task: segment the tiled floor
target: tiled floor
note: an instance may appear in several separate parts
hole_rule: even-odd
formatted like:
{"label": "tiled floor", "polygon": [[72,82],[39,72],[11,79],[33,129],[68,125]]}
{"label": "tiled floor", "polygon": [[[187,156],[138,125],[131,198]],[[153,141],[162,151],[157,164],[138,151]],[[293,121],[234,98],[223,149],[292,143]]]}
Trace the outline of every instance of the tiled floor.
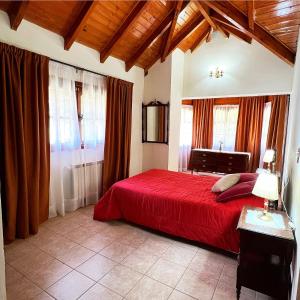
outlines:
{"label": "tiled floor", "polygon": [[[235,294],[236,260],[189,244],[161,236],[121,222],[104,223],[92,220],[93,206],[79,210],[64,217],[59,217],[49,220],[41,226],[38,234],[26,240],[18,240],[5,248],[6,262],[6,275],[8,300],[35,299],[64,299],[68,300],[77,299],[98,299],[159,300],[220,299],[225,300],[236,299]],[[242,289],[241,299],[266,299],[268,298],[249,289]]]}

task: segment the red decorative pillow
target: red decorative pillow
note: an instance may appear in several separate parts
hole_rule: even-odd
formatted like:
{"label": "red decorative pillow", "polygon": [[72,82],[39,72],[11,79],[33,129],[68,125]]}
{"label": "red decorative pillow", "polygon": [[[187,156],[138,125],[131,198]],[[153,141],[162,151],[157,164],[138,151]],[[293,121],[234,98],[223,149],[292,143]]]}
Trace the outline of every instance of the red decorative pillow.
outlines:
{"label": "red decorative pillow", "polygon": [[230,200],[246,196],[252,194],[252,191],[256,182],[256,180],[253,180],[251,181],[239,183],[230,188],[219,195],[216,199],[217,202],[226,202]]}
{"label": "red decorative pillow", "polygon": [[259,174],[257,173],[240,173],[240,178],[238,183],[253,181],[256,181]]}

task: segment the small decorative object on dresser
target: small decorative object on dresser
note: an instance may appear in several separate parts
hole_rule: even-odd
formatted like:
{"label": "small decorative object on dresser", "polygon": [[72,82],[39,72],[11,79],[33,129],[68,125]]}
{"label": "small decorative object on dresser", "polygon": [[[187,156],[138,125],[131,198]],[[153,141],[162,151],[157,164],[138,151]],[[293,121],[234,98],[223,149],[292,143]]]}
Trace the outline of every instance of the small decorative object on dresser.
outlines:
{"label": "small decorative object on dresser", "polygon": [[288,224],[288,217],[286,213],[281,211],[273,211],[269,213],[273,216],[270,221],[263,221],[260,217],[264,209],[249,206],[245,206],[242,211],[237,228],[240,233],[240,250],[237,271],[237,280],[236,284],[237,292],[237,299],[239,299],[241,288],[243,286],[279,299],[289,299],[291,290],[291,263],[295,244],[293,233]]}
{"label": "small decorative object on dresser", "polygon": [[248,171],[249,162],[251,153],[241,152],[221,151],[217,150],[203,149],[192,149],[190,158],[189,169],[193,171],[207,172],[224,173],[243,173]]}

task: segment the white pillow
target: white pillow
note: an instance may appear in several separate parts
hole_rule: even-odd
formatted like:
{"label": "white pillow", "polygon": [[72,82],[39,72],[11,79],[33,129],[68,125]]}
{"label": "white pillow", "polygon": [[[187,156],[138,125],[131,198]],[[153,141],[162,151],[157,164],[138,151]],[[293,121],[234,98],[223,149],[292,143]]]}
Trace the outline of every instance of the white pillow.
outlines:
{"label": "white pillow", "polygon": [[238,173],[236,174],[229,174],[224,176],[216,182],[212,188],[212,192],[218,193],[223,192],[235,185],[239,181],[240,177],[240,174]]}

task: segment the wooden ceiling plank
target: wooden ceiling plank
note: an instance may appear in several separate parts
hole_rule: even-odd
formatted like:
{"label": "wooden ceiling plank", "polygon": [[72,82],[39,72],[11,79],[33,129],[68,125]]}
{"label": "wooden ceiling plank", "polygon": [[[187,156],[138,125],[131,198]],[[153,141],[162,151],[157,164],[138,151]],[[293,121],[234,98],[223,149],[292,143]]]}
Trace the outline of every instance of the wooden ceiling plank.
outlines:
{"label": "wooden ceiling plank", "polygon": [[252,42],[252,38],[245,34],[239,30],[230,26],[227,25],[223,23],[220,23],[219,26],[224,27],[222,28],[235,36],[240,39],[244,41],[249,44],[253,43]]}
{"label": "wooden ceiling plank", "polygon": [[171,43],[172,38],[174,34],[175,29],[177,22],[178,16],[181,10],[183,0],[179,0],[181,1],[177,1],[176,6],[174,12],[174,16],[169,29],[168,28],[168,33],[163,44],[162,49],[162,53],[161,60],[162,62],[165,61],[166,56]]}
{"label": "wooden ceiling plank", "polygon": [[[160,35],[164,33],[164,31],[168,25],[169,25],[173,18],[174,14],[174,10],[171,10],[167,15],[161,22],[159,26],[152,32],[150,33],[143,43],[135,52],[126,62],[126,70],[127,72],[134,66],[136,62],[144,52],[151,44],[155,42]],[[188,3],[188,1],[185,1],[181,8],[182,12]]]}
{"label": "wooden ceiling plank", "polygon": [[66,36],[64,38],[64,48],[65,50],[69,50],[74,42],[75,42],[78,36],[83,29],[89,17],[93,11],[95,7],[97,2],[95,1],[86,1],[79,15],[72,25],[70,30]]}
{"label": "wooden ceiling plank", "polygon": [[11,29],[16,30],[17,30],[19,26],[25,15],[29,2],[28,0],[23,0],[25,1],[12,1],[10,5],[8,10],[8,14],[9,16]]}
{"label": "wooden ceiling plank", "polygon": [[113,48],[116,44],[122,37],[131,24],[140,16],[143,10],[143,9],[147,3],[147,1],[137,1],[133,8],[127,17],[123,20],[121,24],[115,33],[112,37],[100,52],[100,59],[101,63],[104,63],[111,53],[113,49]]}
{"label": "wooden ceiling plank", "polygon": [[241,29],[244,33],[248,35],[254,39],[272,52],[286,62],[290,64],[294,64],[295,60],[295,53],[283,44],[268,32],[254,22],[254,29],[249,31],[248,23],[248,19],[240,10],[236,8],[231,4],[225,1],[202,1],[211,8],[234,25]]}
{"label": "wooden ceiling plank", "polygon": [[202,44],[209,33],[210,31],[210,27],[207,27],[197,38],[190,48],[191,52],[192,52]]}
{"label": "wooden ceiling plank", "polygon": [[255,14],[255,5],[254,0],[248,0],[247,3],[248,22],[249,29],[254,30]]}

